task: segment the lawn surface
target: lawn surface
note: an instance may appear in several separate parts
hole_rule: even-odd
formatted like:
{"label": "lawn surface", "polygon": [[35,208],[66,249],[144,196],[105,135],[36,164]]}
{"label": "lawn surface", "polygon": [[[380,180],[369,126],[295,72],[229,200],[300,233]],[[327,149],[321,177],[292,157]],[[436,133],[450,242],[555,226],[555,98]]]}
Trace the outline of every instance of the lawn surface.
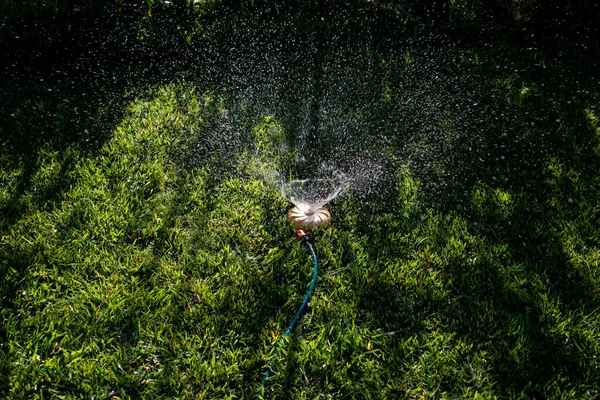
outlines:
{"label": "lawn surface", "polygon": [[[533,40],[528,33],[461,44],[451,36],[429,37],[405,47],[404,41],[342,45],[362,52],[355,60],[370,62],[366,80],[377,85],[347,95],[364,69],[328,59],[327,38],[307,50],[286,49],[282,63],[301,71],[303,50],[323,64],[337,67],[353,80],[342,93],[317,92],[310,95],[346,103],[321,106],[341,111],[361,145],[387,153],[381,186],[367,193],[351,192],[331,203],[334,225],[313,234],[321,271],[314,295],[293,336],[286,342],[275,378],[266,383],[268,398],[594,398],[600,386],[600,88],[597,50],[558,36]],[[230,49],[218,38],[229,31],[210,18],[197,31],[180,33],[182,58],[188,61],[212,49],[231,64],[215,66],[208,55],[194,66],[169,64],[178,56],[166,53],[161,65],[145,40],[158,27],[139,25],[134,60],[121,66],[99,49],[93,56],[80,49],[62,64],[36,66],[21,60],[2,86],[0,162],[0,398],[253,398],[277,343],[302,300],[310,278],[311,262],[285,218],[290,204],[256,172],[256,163],[279,162],[282,156],[269,140],[300,134],[301,118],[284,111],[298,105],[285,93],[264,109],[255,106],[254,94],[234,81],[262,63],[259,51],[244,65],[244,48]],[[234,22],[266,43],[285,43],[289,36],[265,31],[255,17]],[[255,75],[269,89],[268,73]],[[368,92],[369,104],[358,101]]]}

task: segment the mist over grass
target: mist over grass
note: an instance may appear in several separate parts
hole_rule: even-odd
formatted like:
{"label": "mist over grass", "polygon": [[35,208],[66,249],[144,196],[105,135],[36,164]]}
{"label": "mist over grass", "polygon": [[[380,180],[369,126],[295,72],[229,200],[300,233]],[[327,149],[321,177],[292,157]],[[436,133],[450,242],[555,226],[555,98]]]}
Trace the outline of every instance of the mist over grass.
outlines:
{"label": "mist over grass", "polygon": [[306,10],[251,8],[237,14],[214,3],[204,14],[182,16],[168,8],[105,32],[97,31],[86,41],[46,52],[10,49],[13,61],[3,65],[0,148],[0,398],[253,398],[277,342],[301,302],[310,277],[310,257],[296,241],[285,216],[292,205],[278,194],[277,185],[290,179],[314,178],[334,170],[355,178],[349,190],[330,204],[332,227],[313,233],[322,271],[308,309],[286,346],[275,377],[265,387],[268,398],[531,398],[590,398],[598,395],[600,340],[600,175],[600,83],[597,48],[591,35],[574,42],[567,26],[551,31],[495,29],[479,40],[448,30],[433,31],[404,24],[403,14],[362,13],[349,7],[312,16]]}

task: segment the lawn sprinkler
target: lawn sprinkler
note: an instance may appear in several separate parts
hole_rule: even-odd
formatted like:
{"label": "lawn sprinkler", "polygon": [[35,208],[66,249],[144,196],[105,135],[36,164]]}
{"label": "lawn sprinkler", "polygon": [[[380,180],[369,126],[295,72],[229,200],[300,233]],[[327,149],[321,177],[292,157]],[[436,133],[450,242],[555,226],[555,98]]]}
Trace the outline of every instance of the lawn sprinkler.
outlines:
{"label": "lawn sprinkler", "polygon": [[281,194],[296,205],[288,213],[288,220],[296,231],[296,237],[305,247],[310,254],[313,264],[312,278],[302,303],[277,345],[274,356],[269,363],[262,380],[256,399],[264,399],[265,385],[268,379],[274,376],[274,370],[279,358],[280,351],[286,340],[292,333],[311,297],[317,280],[318,270],[318,262],[311,238],[305,230],[329,226],[332,218],[330,212],[323,206],[328,202],[334,199],[342,191],[342,183],[331,180],[315,179],[317,180],[294,180],[282,187]]}
{"label": "lawn sprinkler", "polygon": [[331,222],[331,213],[323,206],[338,196],[344,187],[344,180],[338,176],[330,179],[319,179],[293,180],[281,187],[281,194],[296,206],[288,212],[288,219],[296,230],[309,230],[314,228],[327,227]]}

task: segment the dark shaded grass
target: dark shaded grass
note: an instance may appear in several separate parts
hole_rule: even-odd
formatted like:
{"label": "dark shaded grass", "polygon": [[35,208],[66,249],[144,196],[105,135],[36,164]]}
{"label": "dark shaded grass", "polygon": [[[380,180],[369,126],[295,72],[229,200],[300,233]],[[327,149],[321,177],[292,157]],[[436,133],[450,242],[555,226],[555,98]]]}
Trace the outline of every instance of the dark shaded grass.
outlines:
{"label": "dark shaded grass", "polygon": [[[429,312],[440,317],[439,324],[452,327],[465,341],[484,353],[497,355],[485,361],[489,367],[491,381],[514,396],[552,397],[577,393],[591,395],[598,378],[595,357],[598,345],[596,335],[586,337],[576,325],[587,325],[598,308],[597,256],[592,256],[587,267],[581,268],[585,261],[573,257],[573,241],[579,242],[579,250],[598,248],[597,204],[600,186],[596,169],[598,162],[598,136],[596,128],[587,120],[583,104],[598,104],[598,78],[595,65],[578,62],[580,56],[595,58],[588,52],[580,53],[571,47],[541,49],[535,56],[538,60],[547,57],[548,68],[530,67],[531,53],[517,47],[506,49],[497,46],[487,53],[489,63],[483,62],[483,75],[493,81],[496,77],[493,64],[500,60],[516,68],[517,89],[521,84],[536,88],[534,94],[523,99],[514,89],[508,91],[510,104],[518,104],[519,119],[497,131],[489,130],[486,138],[473,153],[458,156],[468,168],[457,172],[467,179],[447,192],[423,190],[435,207],[465,219],[468,232],[483,241],[465,248],[465,257],[447,260],[441,266],[449,291],[442,303],[429,298]],[[391,304],[397,296],[389,294],[382,303],[377,300],[385,294],[398,292],[388,286],[384,289],[368,288],[365,293],[377,293],[370,309],[380,313],[380,304]],[[519,200],[505,210],[497,209],[490,203],[497,188]],[[547,302],[555,303],[559,312],[569,316],[557,326],[551,326]],[[550,176],[549,164],[552,159],[577,182],[565,177]],[[442,231],[439,240],[457,235]],[[475,192],[489,199],[479,204]],[[386,245],[374,245],[376,255]],[[523,137],[523,131],[529,134],[518,142],[513,137]],[[393,331],[401,326],[393,324],[389,329]],[[532,385],[537,380],[545,384]],[[588,383],[579,386],[573,382]]]}

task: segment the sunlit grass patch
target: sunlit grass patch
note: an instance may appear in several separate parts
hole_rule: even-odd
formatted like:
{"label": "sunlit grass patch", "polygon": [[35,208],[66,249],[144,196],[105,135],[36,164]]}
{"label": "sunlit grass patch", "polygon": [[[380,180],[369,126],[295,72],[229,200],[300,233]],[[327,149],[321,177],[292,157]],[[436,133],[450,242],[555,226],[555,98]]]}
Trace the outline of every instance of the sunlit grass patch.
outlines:
{"label": "sunlit grass patch", "polygon": [[481,183],[474,188],[472,197],[473,199],[473,204],[478,212],[482,214],[495,214],[500,218],[505,220],[511,216],[513,211],[515,201],[513,200],[514,195],[499,188],[493,189]]}
{"label": "sunlit grass patch", "polygon": [[[115,130],[110,140],[93,156],[83,154],[74,147],[62,152],[40,150],[39,169],[31,176],[32,185],[28,192],[18,194],[20,205],[14,223],[5,231],[2,242],[3,258],[7,263],[3,291],[11,306],[4,311],[23,309],[21,314],[4,314],[5,329],[10,345],[7,353],[12,360],[26,358],[29,372],[36,378],[23,380],[19,375],[10,375],[11,391],[31,393],[50,387],[50,393],[67,392],[94,395],[113,393],[116,386],[123,395],[124,387],[151,382],[163,368],[158,361],[147,364],[146,340],[156,339],[174,321],[182,317],[186,307],[186,281],[179,258],[185,256],[186,235],[193,237],[193,231],[208,228],[207,219],[201,220],[202,226],[196,226],[178,211],[183,209],[207,211],[202,168],[183,175],[169,155],[178,143],[182,131],[202,122],[198,120],[196,98],[193,94],[182,112],[173,86],[160,89],[147,100],[142,99],[132,103],[126,118]],[[8,183],[19,176],[18,166],[4,170],[3,179]],[[17,196],[8,184],[3,186],[4,199]],[[187,196],[179,196],[178,187],[188,188]]]}

